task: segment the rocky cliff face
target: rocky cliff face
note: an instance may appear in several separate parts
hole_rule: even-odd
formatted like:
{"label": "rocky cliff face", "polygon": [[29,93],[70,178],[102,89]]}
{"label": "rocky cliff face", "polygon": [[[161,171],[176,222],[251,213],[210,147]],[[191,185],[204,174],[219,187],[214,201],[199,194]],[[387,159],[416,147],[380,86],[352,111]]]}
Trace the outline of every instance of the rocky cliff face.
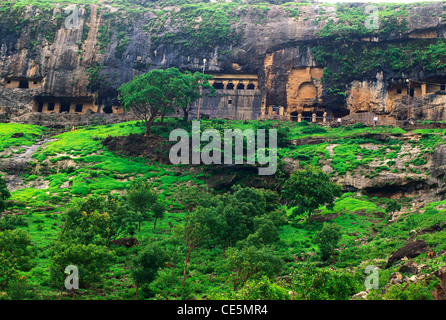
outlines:
{"label": "rocky cliff face", "polygon": [[[257,74],[261,90],[267,105],[287,105],[287,83],[293,69],[312,67],[324,68],[321,98],[316,104],[342,114],[364,110],[390,114],[388,99],[390,86],[404,78],[421,79],[445,76],[443,58],[438,58],[432,50],[444,45],[445,29],[443,3],[378,7],[380,25],[378,29],[364,29],[367,12],[364,4],[335,5],[297,4],[273,4],[269,6],[233,2],[177,5],[172,0],[169,6],[164,3],[134,3],[126,7],[104,1],[73,5],[60,3],[52,5],[35,2],[26,6],[3,4],[0,13],[0,74],[4,86],[0,88],[0,104],[4,113],[13,118],[31,111],[35,97],[87,97],[103,108],[118,104],[116,88],[136,75],[154,68],[174,67],[211,73]],[[12,89],[5,86],[7,79],[38,80],[41,85],[34,89]],[[405,55],[413,46],[418,47],[419,58]],[[436,57],[439,63],[431,66]],[[401,60],[407,57],[411,63]]]}

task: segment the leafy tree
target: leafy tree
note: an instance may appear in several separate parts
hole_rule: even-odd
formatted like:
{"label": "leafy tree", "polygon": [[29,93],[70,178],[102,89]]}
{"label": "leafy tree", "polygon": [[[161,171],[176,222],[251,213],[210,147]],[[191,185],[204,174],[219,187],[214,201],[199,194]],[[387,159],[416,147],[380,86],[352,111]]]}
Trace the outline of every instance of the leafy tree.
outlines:
{"label": "leafy tree", "polygon": [[176,105],[183,110],[183,120],[187,121],[191,110],[194,103],[203,96],[202,91],[206,90],[208,95],[213,95],[216,90],[214,87],[209,84],[208,80],[212,79],[212,76],[203,74],[199,72],[195,72],[193,75],[191,72],[186,71],[183,75],[186,81],[190,85],[180,87],[181,91],[179,92],[179,96],[176,101]]}
{"label": "leafy tree", "polygon": [[347,300],[351,298],[352,294],[359,291],[364,280],[363,275],[355,273],[333,270],[318,267],[314,264],[305,263],[292,271],[291,278],[291,285],[293,290],[294,296],[293,298],[299,300]]}
{"label": "leafy tree", "polygon": [[119,94],[119,99],[122,103],[125,109],[133,111],[138,118],[144,122],[146,128],[145,135],[150,137],[151,133],[151,128],[157,118],[163,119],[165,115],[173,111],[176,105],[183,108],[189,105],[198,98],[196,91],[198,90],[198,81],[204,81],[201,85],[209,88],[208,77],[197,73],[193,75],[189,73],[181,73],[177,68],[169,68],[165,70],[152,70],[135,78],[129,82],[123,84],[118,88]]}
{"label": "leafy tree", "polygon": [[126,110],[131,111],[145,124],[145,136],[151,136],[151,128],[155,120],[160,117],[163,112],[168,109],[171,104],[168,93],[174,89],[169,86],[168,79],[165,72],[162,70],[153,70],[134,78],[134,79],[129,82],[123,84],[118,88],[119,94],[119,99]]}
{"label": "leafy tree", "polygon": [[152,282],[155,278],[158,270],[170,259],[165,249],[161,247],[157,244],[150,244],[140,251],[136,257],[132,261],[132,268],[131,273],[136,285],[136,289],[135,300],[138,296],[138,288],[143,284],[148,284]]}
{"label": "leafy tree", "polygon": [[261,227],[261,222],[266,223],[266,219],[272,220],[275,227],[279,226],[275,223],[281,219],[274,219],[282,213],[279,209],[280,206],[278,194],[273,191],[248,187],[235,186],[232,188],[233,194],[227,193],[222,199],[222,204],[221,213],[227,227],[222,235],[226,244],[228,241],[230,246],[241,240],[245,239]]}
{"label": "leafy tree", "polygon": [[286,198],[288,206],[297,206],[293,212],[293,216],[300,215],[308,212],[308,224],[310,221],[311,213],[320,206],[325,204],[327,208],[332,209],[334,205],[335,198],[341,196],[341,187],[338,185],[330,181],[330,176],[314,166],[310,166],[302,170],[294,172],[284,184],[281,195],[285,200]]}
{"label": "leafy tree", "polygon": [[265,275],[258,279],[253,279],[249,280],[235,293],[233,298],[230,299],[241,300],[289,300],[291,297],[288,289],[286,289],[282,283],[275,283]]}
{"label": "leafy tree", "polygon": [[124,235],[132,233],[136,229],[137,218],[124,202],[115,196],[102,196],[94,195],[84,199],[75,199],[72,206],[65,215],[65,220],[61,234],[62,239],[76,240],[78,243],[87,244],[91,243],[109,246],[112,241]]}
{"label": "leafy tree", "polygon": [[[213,207],[217,206],[219,202],[219,198],[213,195],[206,186],[202,185],[197,186],[182,186],[177,189],[176,199],[179,204],[183,205],[187,212],[191,212],[199,206],[206,207]],[[196,195],[200,195],[199,197]]]}
{"label": "leafy tree", "polygon": [[165,204],[159,200],[157,200],[153,206],[152,209],[154,221],[154,229],[156,229],[156,224],[158,219],[162,219],[164,218],[165,210],[166,212]]}
{"label": "leafy tree", "polygon": [[128,203],[132,209],[137,213],[138,221],[138,231],[140,231],[140,227],[142,222],[151,220],[153,217],[155,221],[154,224],[154,228],[156,228],[156,222],[158,218],[163,218],[164,214],[164,208],[163,204],[159,201],[157,192],[153,188],[149,182],[140,180],[137,180],[132,182],[127,192],[126,197]]}
{"label": "leafy tree", "polygon": [[338,243],[341,237],[340,227],[332,223],[324,223],[321,230],[314,233],[313,240],[319,247],[322,261],[327,261],[331,256],[334,260],[334,250],[338,247]]}
{"label": "leafy tree", "polygon": [[35,253],[30,235],[26,231],[19,229],[14,230],[9,230],[0,232],[0,289],[7,289],[11,282],[18,280],[18,271],[28,271],[34,266],[33,257]]}
{"label": "leafy tree", "polygon": [[205,222],[209,219],[206,215],[206,211],[198,209],[193,212],[188,214],[185,221],[184,226],[178,227],[176,231],[179,237],[185,245],[186,249],[186,256],[184,262],[183,277],[181,287],[184,287],[188,264],[189,264],[192,252],[204,243],[204,242],[209,236],[209,229]]}
{"label": "leafy tree", "polygon": [[274,222],[266,216],[256,217],[254,219],[254,226],[255,224],[254,232],[248,235],[249,236],[245,239],[239,242],[255,246],[259,246],[274,242],[278,240],[279,235],[279,231],[278,226],[274,224]]}
{"label": "leafy tree", "polygon": [[[225,258],[226,247],[231,247],[239,241],[246,239],[250,236],[249,243],[264,244],[274,241],[278,235],[278,227],[284,223],[285,212],[280,208],[279,197],[275,191],[238,186],[234,186],[231,191],[221,195],[213,196],[209,193],[203,193],[198,192],[202,189],[198,187],[184,190],[181,200],[180,200],[187,210],[199,209],[203,216],[204,222],[209,229],[213,243],[223,246],[223,258]],[[195,196],[199,193],[200,197]]]}
{"label": "leafy tree", "polygon": [[0,213],[4,211],[6,209],[7,205],[7,204],[6,200],[11,197],[11,195],[7,187],[6,180],[2,177],[0,175]]}
{"label": "leafy tree", "polygon": [[53,282],[59,286],[63,291],[64,281],[67,275],[64,272],[66,267],[70,265],[76,266],[79,270],[79,285],[92,284],[98,284],[102,279],[104,273],[115,260],[116,258],[115,254],[106,247],[107,246],[92,244],[84,244],[71,241],[56,241],[51,248],[51,258],[50,275]]}
{"label": "leafy tree", "polygon": [[240,249],[235,247],[228,249],[227,256],[225,263],[225,267],[232,272],[233,289],[236,291],[245,284],[247,280],[251,279],[258,276],[264,275],[271,277],[280,272],[283,264],[282,260],[279,258],[273,250],[267,247],[263,246],[259,248],[255,246],[247,246]]}

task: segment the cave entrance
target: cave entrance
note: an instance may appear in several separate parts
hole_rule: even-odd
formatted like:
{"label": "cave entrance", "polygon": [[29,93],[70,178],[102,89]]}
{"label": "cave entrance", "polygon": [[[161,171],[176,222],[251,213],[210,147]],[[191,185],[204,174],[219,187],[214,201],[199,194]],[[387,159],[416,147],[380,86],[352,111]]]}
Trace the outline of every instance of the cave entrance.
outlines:
{"label": "cave entrance", "polygon": [[298,120],[298,112],[296,111],[294,111],[290,113],[290,116],[292,117],[290,117],[292,121],[297,122]]}
{"label": "cave entrance", "polygon": [[332,116],[334,119],[341,118],[350,114],[350,111],[348,110],[332,110]]}
{"label": "cave entrance", "polygon": [[324,111],[317,111],[315,112],[316,116],[316,119],[315,119],[317,123],[322,123],[324,120]]}
{"label": "cave entrance", "polygon": [[42,112],[43,110],[43,102],[38,102],[37,112]]}
{"label": "cave entrance", "polygon": [[221,82],[214,82],[213,85],[214,88],[218,90],[224,89],[224,84]]}
{"label": "cave entrance", "polygon": [[245,89],[245,85],[241,82],[239,84],[238,82],[237,89],[238,90],[244,90]]}
{"label": "cave entrance", "polygon": [[60,105],[60,109],[59,111],[60,113],[65,112],[69,113],[70,111],[70,103],[68,102],[62,102]]}
{"label": "cave entrance", "polygon": [[75,112],[80,112],[78,113],[82,112],[83,108],[83,104],[76,104],[75,107]]}
{"label": "cave entrance", "polygon": [[312,122],[313,114],[313,112],[305,111],[301,113],[302,115],[302,121]]}
{"label": "cave entrance", "polygon": [[27,80],[20,80],[19,83],[19,88],[29,88],[29,84]]}
{"label": "cave entrance", "polygon": [[113,113],[113,110],[111,106],[107,106],[103,108],[103,112],[107,114],[109,114]]}

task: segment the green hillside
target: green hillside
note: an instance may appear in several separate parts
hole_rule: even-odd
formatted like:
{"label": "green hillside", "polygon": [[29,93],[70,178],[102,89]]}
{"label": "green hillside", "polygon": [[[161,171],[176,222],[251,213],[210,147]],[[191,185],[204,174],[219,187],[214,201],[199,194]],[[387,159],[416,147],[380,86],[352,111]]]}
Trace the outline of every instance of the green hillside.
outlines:
{"label": "green hillside", "polygon": [[[72,293],[61,289],[63,277],[61,265],[76,264],[81,266],[80,286],[75,299],[134,299],[136,292],[135,275],[144,252],[155,268],[150,276],[146,274],[138,285],[138,299],[350,299],[355,294],[365,290],[366,267],[371,264],[379,268],[379,289],[371,289],[367,299],[432,299],[433,287],[439,282],[436,277],[400,284],[391,283],[391,275],[399,271],[405,261],[398,261],[386,269],[389,257],[411,239],[423,239],[435,254],[445,249],[445,229],[420,233],[442,223],[446,219],[444,201],[428,203],[415,210],[412,199],[405,197],[393,198],[344,190],[331,209],[322,205],[313,213],[311,221],[304,215],[293,217],[293,207],[288,207],[279,192],[289,177],[283,159],[293,159],[301,166],[310,164],[321,168],[323,160],[332,159],[333,170],[330,174],[333,179],[361,169],[372,178],[380,173],[375,171],[424,172],[423,162],[410,163],[402,169],[392,166],[401,154],[402,141],[397,139],[408,132],[400,128],[390,127],[366,128],[360,125],[331,128],[291,122],[257,121],[201,120],[201,129],[214,128],[221,131],[226,128],[256,129],[261,128],[278,129],[279,145],[279,169],[274,178],[265,178],[261,187],[254,188],[248,183],[258,174],[246,168],[230,167],[221,172],[210,166],[171,165],[151,159],[143,152],[135,156],[107,149],[103,140],[142,134],[145,126],[136,122],[99,126],[80,127],[72,131],[59,133],[37,126],[13,124],[0,124],[0,132],[3,160],[13,157],[38,140],[52,138],[32,154],[27,170],[15,175],[16,184],[0,223],[0,243],[4,244],[1,254],[0,285],[1,299],[72,299]],[[164,215],[155,222],[153,214],[141,219],[139,225],[126,221],[135,215],[135,207],[128,206],[132,183],[138,179],[149,181],[165,211]],[[164,123],[153,127],[159,149],[168,142],[169,132],[178,127],[190,130],[190,124],[167,118]],[[415,133],[424,134],[416,146],[422,146],[427,155],[442,141],[444,129],[420,129]],[[418,275],[428,275],[446,264],[442,254],[430,258],[423,253],[409,260],[423,266]],[[320,255],[324,248],[316,239],[331,229],[340,237],[329,260]],[[134,236],[140,244],[129,248],[112,244],[111,239]],[[232,187],[222,182],[217,188],[216,181],[235,174],[240,177]],[[231,219],[240,219],[243,215],[243,228],[231,229]],[[320,143],[299,145],[295,141],[320,138]],[[205,235],[193,247],[189,233]],[[371,134],[390,136],[387,140],[374,140]],[[190,252],[185,279],[182,286],[185,260]],[[22,262],[15,262],[7,259],[20,253]],[[226,239],[217,230],[233,230]],[[394,212],[401,212],[397,220],[388,221]],[[155,263],[153,252],[166,258]],[[370,172],[371,162],[381,163]],[[17,132],[25,134],[19,138],[11,138]],[[334,145],[333,153],[326,149],[328,145]],[[377,146],[372,149],[364,148],[364,144]],[[110,197],[101,204],[102,197]]]}

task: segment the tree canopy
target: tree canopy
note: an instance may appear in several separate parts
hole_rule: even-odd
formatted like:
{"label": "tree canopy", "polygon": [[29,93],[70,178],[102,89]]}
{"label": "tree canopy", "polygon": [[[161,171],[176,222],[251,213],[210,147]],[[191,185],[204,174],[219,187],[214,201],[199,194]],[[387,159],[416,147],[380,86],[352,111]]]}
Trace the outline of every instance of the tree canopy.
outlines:
{"label": "tree canopy", "polygon": [[183,109],[186,118],[189,111],[193,103],[201,97],[200,86],[204,89],[215,90],[207,80],[213,77],[198,72],[192,73],[188,71],[182,73],[176,68],[170,68],[163,70],[155,69],[136,77],[132,80],[123,84],[118,88],[119,94],[119,99],[126,110],[133,111],[138,118],[143,121],[146,127],[146,135],[151,136],[151,128],[157,118],[164,118],[164,116],[174,111],[176,107]]}
{"label": "tree canopy", "polygon": [[318,168],[310,166],[302,170],[294,172],[286,182],[282,190],[282,197],[287,200],[289,206],[296,206],[293,212],[293,216],[300,215],[307,213],[309,218],[314,210],[318,209],[320,205],[325,205],[329,208],[333,207],[335,198],[341,196],[341,187],[330,180],[330,176]]}

